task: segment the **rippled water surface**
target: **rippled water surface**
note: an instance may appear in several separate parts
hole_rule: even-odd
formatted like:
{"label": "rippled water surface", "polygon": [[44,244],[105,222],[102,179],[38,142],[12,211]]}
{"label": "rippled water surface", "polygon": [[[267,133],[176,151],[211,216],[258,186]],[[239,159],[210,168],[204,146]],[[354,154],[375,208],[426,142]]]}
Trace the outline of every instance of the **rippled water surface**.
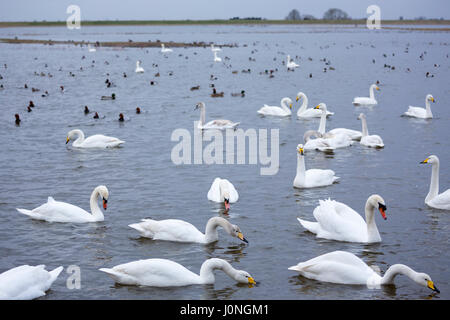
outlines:
{"label": "rippled water surface", "polygon": [[[418,164],[430,154],[439,155],[441,163],[440,178],[441,192],[450,187],[450,158],[449,37],[447,32],[373,31],[362,28],[326,26],[211,26],[83,27],[78,32],[60,28],[0,28],[0,38],[107,41],[201,41],[236,45],[219,53],[226,64],[214,63],[210,48],[177,48],[166,57],[156,48],[100,48],[95,52],[69,45],[0,44],[0,72],[4,89],[0,91],[0,272],[22,264],[45,264],[50,267],[77,265],[81,268],[81,290],[69,290],[66,286],[67,272],[63,272],[43,299],[435,299],[450,298],[449,237],[450,212],[427,207],[424,202],[430,183],[431,167]],[[171,161],[172,131],[181,127],[193,132],[193,124],[200,116],[193,106],[200,101],[206,102],[206,119],[224,118],[239,121],[242,129],[279,129],[279,172],[272,176],[260,175],[261,165],[176,165]],[[296,148],[306,130],[318,128],[318,120],[261,118],[256,112],[263,104],[276,105],[285,95],[294,99],[298,91],[306,92],[312,107],[322,101],[336,114],[328,119],[327,128],[343,127],[360,130],[359,112],[366,113],[370,133],[382,135],[386,148],[379,150],[368,149],[357,144],[329,155],[314,151],[306,154],[306,168],[334,169],[341,182],[328,187],[302,190],[291,187],[296,171]],[[97,269],[141,259],[154,258],[171,259],[198,273],[204,260],[213,257],[223,258],[237,268],[248,271],[258,282],[258,286],[239,285],[217,270],[215,284],[162,289],[119,286]],[[417,285],[404,276],[397,277],[394,285],[380,289],[324,283],[300,277],[287,267],[334,250],[347,250],[384,271],[392,264],[402,263],[431,276],[441,293],[432,297],[428,289]],[[297,217],[311,220],[319,199],[331,198],[345,203],[363,215],[366,198],[375,193],[382,195],[387,204],[387,221],[375,216],[382,239],[381,243],[368,245],[318,239],[299,225]],[[219,215],[240,226],[249,244],[243,243],[220,230],[218,242],[208,245],[172,243],[141,238],[128,225],[146,217],[157,219],[177,218],[188,221],[203,231],[207,219]],[[18,213],[15,208],[33,209],[46,201],[48,196],[89,209],[89,198],[93,189],[102,183],[108,187],[110,196],[104,222],[85,224],[38,222]],[[80,128],[87,136],[98,133],[114,136],[126,141],[122,149],[78,151],[65,143],[67,131]],[[207,200],[207,192],[215,177],[227,178],[235,185],[241,197],[224,216],[222,207]],[[414,120],[399,116],[411,105],[422,106],[428,92],[435,97],[432,120]],[[355,108],[351,103],[354,96],[367,96],[369,84],[379,80],[381,91],[375,93],[379,105],[372,108]],[[294,72],[287,72],[282,63],[289,53],[301,66]],[[223,98],[210,98],[211,83],[226,94]],[[100,114],[98,121],[82,112],[85,105]],[[136,59],[143,62],[144,74],[134,73]],[[115,92],[116,101],[101,101],[100,97]],[[14,113],[20,113],[22,120],[20,127],[14,125]],[[30,114],[25,111],[30,99],[37,105]],[[232,97],[230,93],[245,90],[246,97]],[[35,93],[22,88],[25,84],[42,90]],[[263,71],[277,68],[272,79]],[[36,76],[35,72],[51,73],[53,77]],[[117,122],[119,113],[124,113],[126,122]],[[106,77],[116,85],[106,89]],[[138,105],[143,110],[139,116],[134,111]],[[65,93],[59,92],[59,85],[65,86]],[[329,65],[336,69],[322,72]],[[40,97],[46,89],[49,97]],[[201,90],[190,91],[197,84]],[[211,74],[219,79],[210,81]]]}

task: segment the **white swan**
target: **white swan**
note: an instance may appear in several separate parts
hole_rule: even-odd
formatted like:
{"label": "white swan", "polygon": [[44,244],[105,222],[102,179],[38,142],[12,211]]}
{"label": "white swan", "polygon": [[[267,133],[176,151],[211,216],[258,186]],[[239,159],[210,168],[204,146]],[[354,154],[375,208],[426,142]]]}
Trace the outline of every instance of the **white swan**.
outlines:
{"label": "white swan", "polygon": [[0,300],[31,300],[45,295],[45,293],[51,286],[63,269],[63,267],[61,266],[51,271],[45,270],[45,265],[32,266],[26,265],[22,265],[6,271],[0,274]]}
{"label": "white swan", "polygon": [[310,188],[326,186],[331,185],[340,178],[335,176],[335,172],[332,170],[312,169],[306,170],[305,167],[304,153],[302,144],[297,145],[297,170],[296,175],[293,182],[293,186],[297,188]]}
{"label": "white swan", "polygon": [[322,115],[320,121],[318,132],[325,136],[323,137],[325,138],[332,137],[329,135],[333,135],[342,134],[348,136],[350,139],[355,140],[360,140],[362,136],[362,132],[354,130],[343,128],[337,128],[333,129],[328,132],[326,132],[326,116],[327,108],[325,103],[321,103],[314,108],[322,110]]}
{"label": "white swan", "polygon": [[126,142],[114,137],[105,136],[100,134],[93,135],[85,139],[84,133],[78,129],[74,129],[69,132],[66,140],[66,144],[76,136],[78,137],[72,144],[73,147],[82,148],[111,148],[119,146]]}
{"label": "white swan", "polygon": [[96,52],[96,48],[91,47],[90,43],[89,45],[88,43],[88,51],[91,52]]}
{"label": "white swan", "polygon": [[141,66],[141,62],[139,59],[136,63],[136,67],[135,72],[138,73],[144,73],[144,69]]}
{"label": "white swan", "polygon": [[108,189],[104,186],[98,186],[93,191],[90,198],[90,205],[91,213],[90,213],[79,207],[68,203],[56,201],[51,197],[48,197],[48,202],[32,210],[20,209],[16,209],[21,213],[38,220],[44,220],[50,222],[65,222],[82,223],[104,221],[104,216],[98,205],[98,197],[101,196],[103,203],[103,208],[107,210],[107,200],[109,196]]}
{"label": "white swan", "polygon": [[286,64],[288,69],[293,69],[299,67],[299,65],[292,60],[291,61],[290,55],[287,55],[287,64]]}
{"label": "white swan", "polygon": [[[332,143],[332,139],[326,139],[322,138],[322,134],[321,134],[317,131],[313,130],[309,130],[305,132],[303,137],[305,142],[304,147],[303,145],[304,150],[317,150],[325,152],[334,150],[335,148]],[[316,137],[315,139],[311,139],[311,135]],[[344,137],[348,140],[346,136]]]}
{"label": "white swan", "polygon": [[342,241],[353,242],[368,243],[381,242],[381,238],[378,231],[374,217],[374,210],[377,208],[385,221],[387,218],[385,213],[386,207],[384,199],[380,196],[375,194],[370,196],[366,201],[365,210],[366,221],[355,211],[343,203],[332,200],[319,200],[319,205],[314,209],[313,214],[317,222],[311,222],[297,218],[300,223],[304,228],[313,233],[319,238]]}
{"label": "white swan", "polygon": [[376,84],[372,84],[369,89],[369,97],[355,97],[352,103],[356,106],[372,106],[377,105],[377,101],[374,96],[374,90],[375,88],[378,92],[380,89]]}
{"label": "white swan", "polygon": [[163,42],[161,45],[161,52],[164,53],[173,52],[173,50],[169,48],[165,48],[165,46]]}
{"label": "white swan", "polygon": [[286,97],[281,99],[281,107],[275,106],[269,106],[265,104],[262,108],[261,108],[256,112],[262,115],[279,116],[285,117],[286,116],[290,116],[292,112],[291,113],[292,105],[292,101],[290,98]]}
{"label": "white swan", "polygon": [[238,201],[239,197],[238,193],[233,184],[228,180],[217,177],[214,180],[208,192],[207,196],[208,200],[210,200],[215,202],[224,203],[227,212],[230,208],[230,203],[234,203]]}
{"label": "white swan", "polygon": [[431,94],[427,94],[425,101],[425,104],[426,108],[417,107],[409,106],[408,111],[403,114],[407,116],[425,119],[434,117],[433,116],[431,111],[430,102],[436,103],[434,98]]}
{"label": "white swan", "polygon": [[447,189],[444,193],[439,194],[439,170],[440,164],[439,159],[436,155],[431,155],[420,163],[425,164],[432,164],[432,170],[431,181],[430,185],[429,192],[425,199],[425,202],[428,206],[439,209],[450,210],[450,189]]}
{"label": "white swan", "polygon": [[228,262],[222,259],[212,258],[205,261],[202,265],[200,271],[200,276],[194,273],[183,266],[173,261],[165,259],[151,259],[135,261],[115,266],[111,269],[107,268],[102,268],[98,270],[107,273],[117,284],[160,287],[185,286],[199,284],[214,284],[215,278],[213,271],[217,269],[224,271],[229,277],[240,283],[251,284],[256,284],[255,280],[246,271],[234,269]]}
{"label": "white swan", "polygon": [[[314,118],[321,117],[322,113],[321,110],[318,110],[314,108],[308,108],[308,99],[306,95],[302,92],[299,92],[296,97],[297,102],[302,99],[302,104],[300,108],[297,112],[297,117],[300,118]],[[334,113],[327,110],[327,116],[331,115],[335,114]]]}
{"label": "white swan", "polygon": [[215,51],[213,51],[214,55],[214,62],[220,62],[223,60],[221,58],[217,56],[217,52]]}
{"label": "white swan", "polygon": [[138,231],[139,231],[142,237],[150,238],[154,240],[161,240],[183,242],[190,242],[207,244],[218,241],[218,233],[217,228],[221,227],[230,235],[248,243],[238,226],[232,224],[225,219],[220,217],[212,217],[207,222],[204,234],[191,224],[182,220],[174,219],[168,219],[159,221],[150,219],[142,219],[140,223],[131,224],[128,226]]}
{"label": "white swan", "polygon": [[340,284],[361,285],[366,285],[370,288],[378,288],[382,285],[393,284],[396,276],[400,274],[405,275],[418,284],[427,287],[436,292],[440,292],[434,284],[430,276],[424,273],[417,273],[408,266],[401,264],[395,264],[388,268],[383,277],[377,273],[363,261],[352,253],[344,251],[334,251],[322,255],[288,268],[290,270],[297,271],[304,277],[320,281]]}
{"label": "white swan", "polygon": [[367,125],[366,118],[365,114],[361,113],[358,118],[362,121],[362,136],[360,142],[361,145],[364,145],[369,147],[378,148],[382,148],[384,147],[384,143],[382,139],[379,135],[368,135],[368,130]]}
{"label": "white swan", "polygon": [[215,52],[222,51],[222,50],[223,49],[219,48],[214,47],[214,44],[211,44],[211,51]]}
{"label": "white swan", "polygon": [[220,119],[212,120],[205,124],[206,112],[206,107],[204,102],[200,102],[196,104],[195,110],[199,108],[201,113],[200,116],[200,120],[198,124],[198,128],[201,129],[217,129],[221,130],[228,129],[234,129],[238,126],[240,122],[235,123],[229,120]]}

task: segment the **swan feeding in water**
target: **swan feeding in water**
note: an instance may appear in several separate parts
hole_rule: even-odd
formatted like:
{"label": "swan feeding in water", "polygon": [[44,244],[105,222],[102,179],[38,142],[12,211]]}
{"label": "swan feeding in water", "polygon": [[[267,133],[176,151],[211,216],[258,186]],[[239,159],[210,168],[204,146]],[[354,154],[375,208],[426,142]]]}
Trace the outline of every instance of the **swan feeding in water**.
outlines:
{"label": "swan feeding in water", "polygon": [[376,84],[372,84],[369,89],[369,97],[355,97],[352,103],[353,103],[354,106],[372,106],[377,105],[377,101],[374,96],[374,90],[375,88],[378,92],[380,89]]}
{"label": "swan feeding in water", "polygon": [[434,97],[430,94],[429,93],[426,97],[425,102],[425,108],[409,106],[408,111],[404,113],[404,116],[414,117],[417,118],[426,119],[433,118],[433,116],[431,110],[430,101],[434,103],[435,103],[435,101]]}
{"label": "swan feeding in water", "polygon": [[432,164],[432,172],[430,185],[429,192],[425,198],[425,202],[428,206],[439,209],[450,210],[450,189],[447,189],[444,193],[439,194],[439,173],[440,163],[439,158],[435,155],[431,155],[420,163],[422,164]]}
{"label": "swan feeding in water", "polygon": [[234,203],[238,201],[239,196],[237,191],[232,183],[228,180],[217,177],[214,180],[208,192],[207,196],[208,200],[220,203],[224,203],[227,212],[230,208],[230,203]]}
{"label": "swan feeding in water", "polygon": [[262,108],[261,108],[256,112],[258,113],[265,116],[267,115],[272,116],[282,116],[280,117],[290,116],[292,112],[291,113],[292,105],[292,101],[290,98],[286,97],[282,98],[280,103],[282,107],[274,106],[269,106],[265,104]]}
{"label": "swan feeding in water", "polygon": [[93,135],[85,138],[83,131],[78,129],[74,129],[69,132],[66,140],[66,144],[76,136],[78,137],[72,144],[73,147],[80,148],[111,148],[119,146],[126,142],[114,137],[105,136],[100,134]]}
{"label": "swan feeding in water", "polygon": [[206,112],[206,107],[204,102],[200,102],[196,104],[195,110],[199,108],[201,113],[200,116],[200,120],[198,126],[199,129],[217,129],[221,130],[228,129],[234,129],[238,126],[240,122],[235,123],[229,120],[220,119],[212,120],[205,124]]}

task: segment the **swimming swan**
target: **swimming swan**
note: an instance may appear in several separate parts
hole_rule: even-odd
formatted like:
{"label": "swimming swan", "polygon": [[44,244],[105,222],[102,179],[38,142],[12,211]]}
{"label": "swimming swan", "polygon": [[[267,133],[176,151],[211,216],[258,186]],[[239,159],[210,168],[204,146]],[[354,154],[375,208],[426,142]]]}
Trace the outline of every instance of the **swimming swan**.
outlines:
{"label": "swimming swan", "polygon": [[367,106],[372,106],[377,105],[377,101],[374,96],[374,89],[378,90],[377,91],[381,89],[375,84],[372,84],[369,89],[369,97],[355,97],[352,103],[353,103],[354,106],[362,106],[360,105]]}
{"label": "swimming swan", "polygon": [[[317,150],[325,152],[334,150],[335,148],[332,143],[332,139],[324,139],[322,135],[322,134],[317,131],[313,130],[309,130],[305,132],[303,137],[305,142],[304,147],[303,145],[304,150]],[[315,139],[311,139],[311,135],[316,137]],[[347,139],[346,135],[344,137]]]}
{"label": "swimming swan", "polygon": [[173,50],[169,48],[165,48],[165,46],[162,42],[161,47],[161,52],[164,53],[173,52]]}
{"label": "swimming swan", "polygon": [[228,129],[233,129],[238,126],[240,122],[235,123],[229,120],[218,119],[216,120],[212,120],[205,124],[206,112],[206,107],[204,102],[200,102],[196,104],[195,110],[199,108],[201,112],[200,116],[200,120],[198,126],[199,129],[221,129],[219,130]]}
{"label": "swimming swan", "polygon": [[51,271],[45,270],[45,265],[32,266],[26,265],[22,265],[6,271],[0,274],[0,300],[31,300],[45,295],[45,293],[51,286],[63,269],[63,267],[61,266]]}
{"label": "swimming swan", "polygon": [[393,284],[396,276],[402,274],[408,277],[418,284],[427,287],[436,292],[440,292],[434,284],[430,276],[424,273],[417,273],[408,266],[401,264],[395,264],[388,268],[383,277],[377,273],[363,261],[352,253],[344,251],[334,251],[322,255],[288,268],[290,270],[297,271],[304,277],[320,281],[340,284],[361,285],[366,285],[370,288],[378,288],[382,285]]}
{"label": "swimming swan", "polygon": [[384,147],[384,143],[382,139],[379,135],[368,135],[368,130],[367,125],[366,118],[365,114],[361,113],[358,118],[362,121],[362,137],[359,144],[364,145],[369,147],[378,148],[382,148]]}
{"label": "swimming swan", "polygon": [[433,118],[433,116],[431,110],[430,101],[434,103],[435,103],[435,101],[434,97],[430,94],[428,94],[425,100],[425,104],[426,108],[424,108],[409,106],[408,111],[403,114],[407,116],[425,119],[429,118]]}
{"label": "swimming swan", "polygon": [[78,137],[72,144],[73,147],[82,148],[111,148],[119,146],[126,142],[114,137],[105,136],[100,134],[93,135],[85,139],[84,133],[78,129],[74,129],[69,132],[66,140],[66,144],[76,136]]}
{"label": "swimming swan", "polygon": [[256,112],[258,113],[265,116],[265,115],[274,116],[283,116],[281,117],[290,116],[291,114],[292,105],[292,101],[290,98],[286,97],[281,99],[281,107],[275,106],[269,106],[265,104],[262,108],[261,108]]}
{"label": "swimming swan", "polygon": [[429,192],[425,199],[425,202],[428,206],[439,209],[450,210],[450,189],[447,189],[444,193],[439,194],[439,170],[440,164],[439,159],[436,155],[431,155],[420,163],[422,164],[432,164],[432,170],[431,181],[430,185]]}
{"label": "swimming swan", "polygon": [[194,273],[183,266],[173,261],[165,259],[151,259],[135,261],[115,266],[111,269],[107,268],[102,268],[98,270],[106,273],[117,283],[128,285],[148,286],[157,287],[164,287],[183,286],[199,284],[214,284],[215,278],[213,271],[217,269],[224,271],[229,277],[240,283],[251,284],[255,284],[255,281],[250,274],[242,270],[236,270],[225,260],[216,258],[212,258],[205,261],[202,265],[200,271],[200,276]]}
{"label": "swimming swan", "polygon": [[150,238],[154,240],[161,240],[183,242],[190,242],[207,244],[218,241],[218,235],[217,228],[221,227],[230,235],[248,243],[238,226],[232,224],[225,219],[220,217],[213,217],[208,220],[204,234],[191,224],[182,220],[174,219],[168,219],[159,221],[150,219],[142,219],[140,223],[131,224],[128,226],[138,231],[139,231],[142,237]]}
{"label": "swimming swan", "polygon": [[135,72],[138,73],[144,73],[144,69],[141,66],[141,62],[139,59],[136,63],[136,67]]}
{"label": "swimming swan", "polygon": [[50,222],[64,222],[83,223],[104,221],[104,216],[98,205],[98,198],[101,197],[103,202],[103,208],[107,210],[107,202],[109,195],[108,189],[104,186],[98,186],[93,191],[90,198],[90,207],[92,214],[77,206],[68,203],[56,201],[51,197],[48,197],[48,202],[32,210],[20,209],[16,209],[21,213],[33,218],[31,219],[44,220]]}
{"label": "swimming swan", "polygon": [[208,192],[207,196],[208,200],[214,201],[215,202],[224,203],[226,210],[230,210],[230,203],[234,203],[238,201],[239,196],[237,191],[232,183],[228,180],[217,177],[214,180]]}
{"label": "swimming swan", "polygon": [[215,51],[213,51],[214,55],[214,62],[220,62],[223,60],[221,58],[217,56],[217,52]]}
{"label": "swimming swan", "polygon": [[287,55],[287,64],[286,64],[288,69],[293,69],[299,67],[299,65],[293,61],[291,60],[290,55]]}
{"label": "swimming swan", "polygon": [[[321,110],[318,110],[314,108],[308,108],[308,99],[306,95],[302,92],[299,92],[296,97],[296,102],[297,102],[302,99],[302,104],[300,108],[297,112],[297,117],[300,118],[314,118],[321,117],[322,113]],[[327,110],[327,116],[331,115],[335,114],[334,113]]]}
{"label": "swimming swan", "polygon": [[297,218],[300,223],[304,228],[313,233],[319,238],[342,241],[353,242],[368,243],[381,242],[381,238],[378,231],[374,217],[374,210],[377,208],[385,221],[387,218],[385,213],[386,207],[384,199],[380,196],[375,194],[370,196],[366,201],[365,210],[366,221],[355,211],[343,203],[332,200],[319,200],[319,205],[314,209],[313,214],[317,222],[311,222]]}
{"label": "swimming swan", "polygon": [[333,170],[313,169],[306,170],[305,165],[303,145],[299,144],[297,147],[297,170],[296,175],[293,182],[293,186],[297,188],[309,188],[327,186],[332,184],[340,178],[335,176],[335,172]]}
{"label": "swimming swan", "polygon": [[316,109],[322,110],[322,115],[320,121],[318,132],[319,132],[326,138],[330,137],[330,135],[334,135],[341,134],[347,135],[350,139],[355,140],[360,140],[362,136],[362,132],[354,130],[343,128],[339,128],[333,129],[327,132],[326,131],[326,114],[327,108],[325,103],[321,103],[314,108]]}

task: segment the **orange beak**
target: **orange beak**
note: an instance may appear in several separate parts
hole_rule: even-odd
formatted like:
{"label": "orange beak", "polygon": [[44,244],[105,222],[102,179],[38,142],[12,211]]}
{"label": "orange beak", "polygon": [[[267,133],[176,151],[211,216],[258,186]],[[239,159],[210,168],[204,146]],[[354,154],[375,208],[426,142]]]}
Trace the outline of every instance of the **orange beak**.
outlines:
{"label": "orange beak", "polygon": [[228,200],[225,200],[224,203],[226,211],[228,211],[230,209],[230,205]]}
{"label": "orange beak", "polygon": [[380,207],[379,209],[380,213],[385,221],[386,219],[387,221],[387,218],[384,208]]}

